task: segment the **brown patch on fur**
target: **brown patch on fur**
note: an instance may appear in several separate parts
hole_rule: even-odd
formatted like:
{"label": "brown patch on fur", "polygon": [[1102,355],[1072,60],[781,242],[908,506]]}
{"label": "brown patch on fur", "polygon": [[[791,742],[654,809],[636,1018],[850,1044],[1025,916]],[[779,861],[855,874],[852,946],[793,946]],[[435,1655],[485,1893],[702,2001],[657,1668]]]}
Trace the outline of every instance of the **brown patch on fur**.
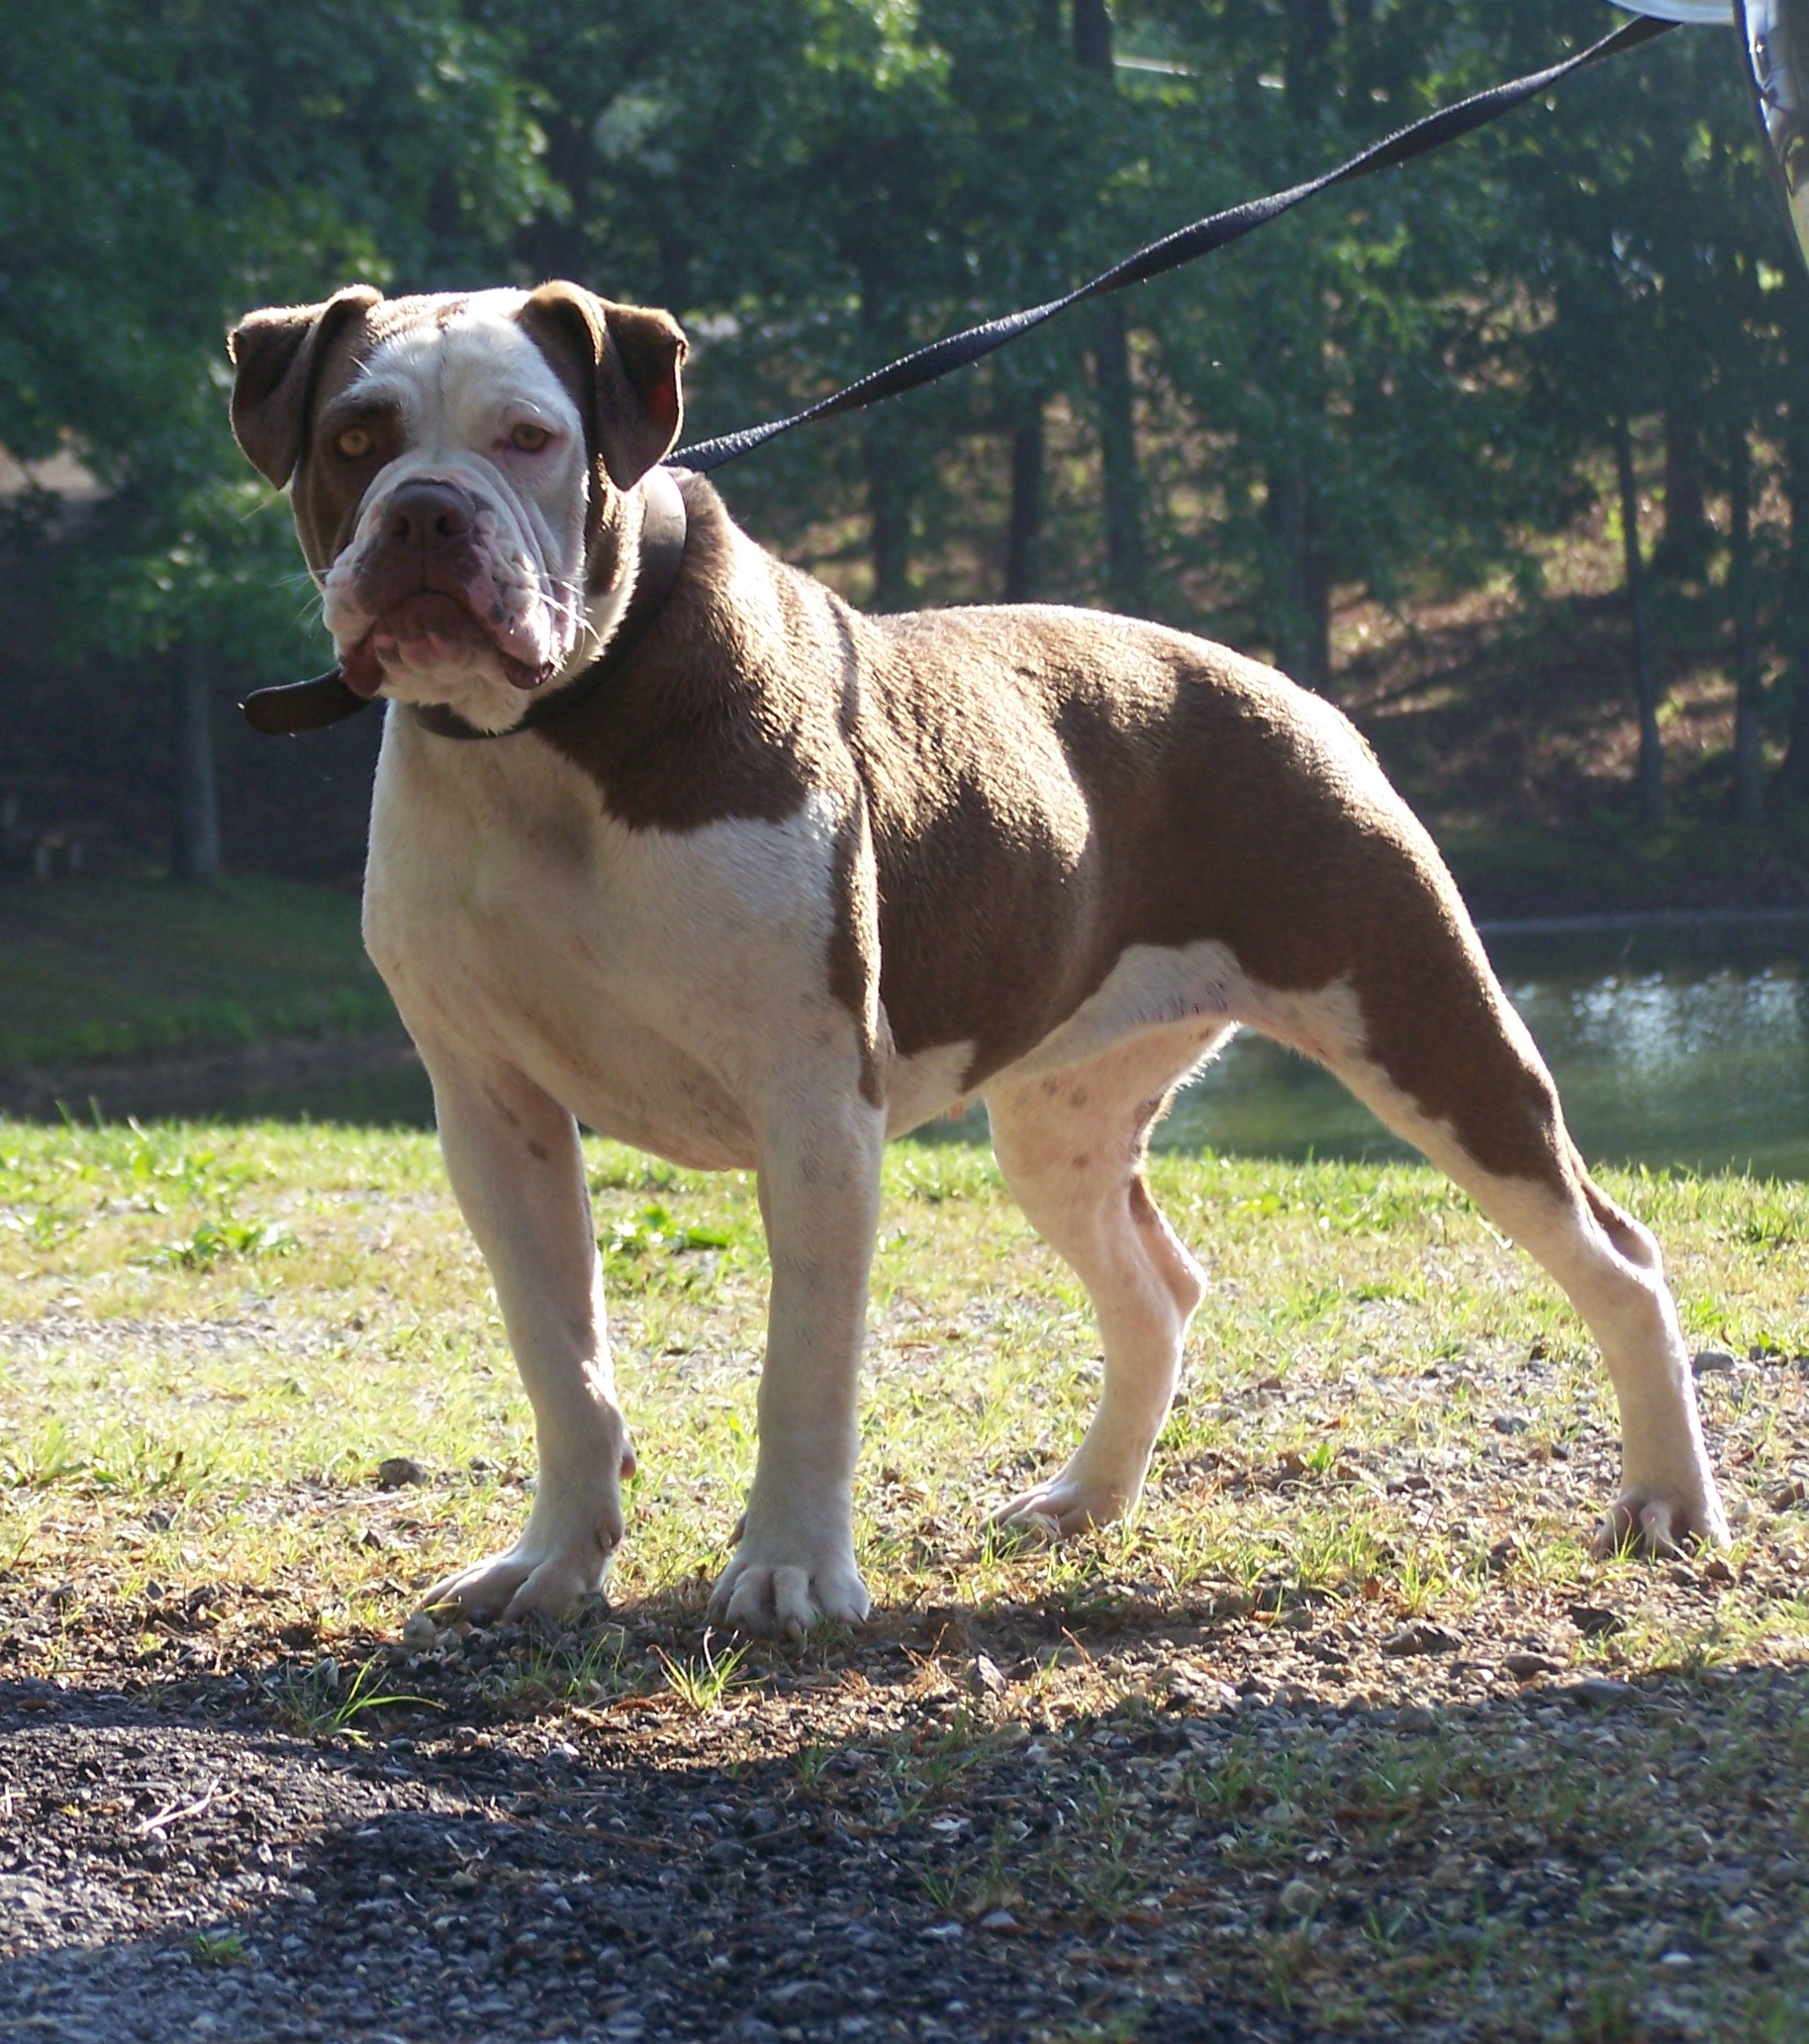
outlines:
{"label": "brown patch on fur", "polygon": [[829,994],[853,1016],[858,1035],[861,1097],[872,1107],[884,1105],[878,1038],[879,924],[876,868],[863,798],[857,796],[850,815],[837,833],[832,874],[832,924],[827,958]]}
{"label": "brown patch on fur", "polygon": [[253,465],[279,489],[289,480],[306,447],[313,405],[326,357],[342,329],[356,323],[381,296],[372,286],[350,286],[318,305],[264,309],[243,319],[227,340],[236,374],[230,412],[235,435]]}
{"label": "brown patch on fur", "polygon": [[850,801],[857,790],[836,731],[835,704],[820,683],[834,644],[797,644],[808,620],[801,614],[788,582],[782,582],[773,616],[748,618],[728,587],[734,553],[750,544],[734,533],[713,489],[693,479],[683,484],[690,527],[685,562],[671,594],[631,658],[612,683],[537,733],[593,780],[611,814],[631,827],[684,831],[733,818],[779,823],[794,817],[816,788]]}

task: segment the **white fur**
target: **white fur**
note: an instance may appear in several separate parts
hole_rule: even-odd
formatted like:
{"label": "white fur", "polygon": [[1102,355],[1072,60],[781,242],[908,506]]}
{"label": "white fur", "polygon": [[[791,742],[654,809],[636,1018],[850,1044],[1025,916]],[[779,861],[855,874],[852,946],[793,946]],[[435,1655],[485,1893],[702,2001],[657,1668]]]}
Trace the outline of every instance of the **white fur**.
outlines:
{"label": "white fur", "polygon": [[[474,615],[500,610],[507,648],[529,667],[552,666],[554,688],[594,658],[626,605],[632,577],[588,601],[584,589],[584,533],[590,483],[582,420],[568,391],[517,318],[526,293],[500,289],[478,294],[444,326],[410,327],[379,344],[334,407],[336,413],[381,400],[396,405],[404,423],[407,450],[380,470],[367,493],[354,535],[322,582],[325,621],[343,659],[376,622],[356,599],[360,575],[397,490],[410,481],[439,480],[462,488],[478,506],[479,572],[467,596]],[[523,715],[529,698],[510,683],[495,656],[475,645],[455,667],[417,668],[398,662],[387,669],[384,693],[394,701],[445,705],[484,730],[508,730]],[[531,454],[513,447],[509,436],[524,423],[549,432],[548,444]],[[333,412],[322,424],[331,437]]]}

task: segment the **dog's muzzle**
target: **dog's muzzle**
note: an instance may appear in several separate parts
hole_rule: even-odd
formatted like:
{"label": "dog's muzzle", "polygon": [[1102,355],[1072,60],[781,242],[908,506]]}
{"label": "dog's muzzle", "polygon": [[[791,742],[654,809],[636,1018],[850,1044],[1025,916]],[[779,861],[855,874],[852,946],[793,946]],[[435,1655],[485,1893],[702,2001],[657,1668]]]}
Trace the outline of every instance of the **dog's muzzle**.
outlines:
{"label": "dog's muzzle", "polygon": [[555,671],[552,661],[525,661],[508,640],[509,613],[495,594],[479,535],[479,506],[457,485],[435,478],[418,478],[402,483],[389,498],[359,565],[353,591],[358,610],[375,621],[340,660],[344,682],[366,699],[383,688],[386,664],[468,666],[474,654],[487,654],[498,660],[509,683],[524,691],[536,688]]}

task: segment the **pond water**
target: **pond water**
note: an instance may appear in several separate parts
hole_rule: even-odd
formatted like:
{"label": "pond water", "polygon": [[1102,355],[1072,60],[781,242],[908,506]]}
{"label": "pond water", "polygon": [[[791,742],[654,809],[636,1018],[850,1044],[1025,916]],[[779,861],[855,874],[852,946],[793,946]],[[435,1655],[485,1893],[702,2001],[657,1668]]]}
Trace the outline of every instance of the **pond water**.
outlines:
{"label": "pond water", "polygon": [[[1557,1078],[1570,1126],[1586,1157],[1602,1162],[1741,1170],[1771,1177],[1809,1178],[1809,918],[1777,917],[1705,925],[1651,919],[1612,926],[1499,927],[1483,932],[1496,969]],[[1412,1154],[1319,1068],[1246,1031],[1179,1098],[1161,1133],[1162,1145],[1298,1157],[1382,1158]]]}
{"label": "pond water", "polygon": [[[1656,917],[1585,925],[1500,925],[1483,931],[1496,967],[1558,1078],[1571,1126],[1587,1157],[1605,1162],[1750,1170],[1760,1175],[1809,1179],[1809,913],[1696,921]],[[1179,1099],[1158,1136],[1159,1146],[1295,1157],[1384,1158],[1411,1154],[1321,1070],[1253,1034],[1243,1033]],[[334,1121],[431,1122],[430,1097],[421,1068],[392,1055],[277,1088],[255,1085],[181,1104],[188,1111],[312,1117]],[[933,1125],[919,1140],[983,1140],[984,1120],[979,1115]]]}

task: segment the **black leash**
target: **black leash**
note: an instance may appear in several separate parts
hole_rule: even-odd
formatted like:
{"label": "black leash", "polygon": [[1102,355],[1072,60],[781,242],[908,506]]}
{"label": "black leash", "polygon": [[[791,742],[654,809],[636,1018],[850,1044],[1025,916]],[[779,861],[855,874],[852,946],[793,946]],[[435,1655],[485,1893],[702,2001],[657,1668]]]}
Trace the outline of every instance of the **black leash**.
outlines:
{"label": "black leash", "polygon": [[1072,291],[1044,304],[991,321],[930,343],[788,417],[713,438],[672,454],[671,464],[707,474],[798,426],[864,408],[934,381],[993,352],[1068,309],[1153,279],[1229,244],[1320,193],[1430,152],[1505,115],[1579,70],[1667,33],[1678,24],[1640,16],[1588,49],[1554,66],[1486,90],[1424,117],[1377,143],[1330,171],[1279,193],[1238,205],[1163,237]]}
{"label": "black leash", "polygon": [[[1072,307],[1149,281],[1236,241],[1320,193],[1429,152],[1495,121],[1575,72],[1669,32],[1676,23],[1639,16],[1599,42],[1552,67],[1491,88],[1419,119],[1319,177],[1232,208],[1162,237],[1061,298],[960,332],[924,346],[790,416],[702,442],[671,454],[667,466],[708,474],[797,427],[870,406],[939,379],[991,353]],[[649,543],[628,611],[597,662],[561,689],[533,702],[518,724],[500,734],[483,731],[442,707],[415,708],[417,722],[440,735],[472,739],[512,735],[561,717],[587,698],[622,665],[675,580],[684,550],[684,508],[669,476],[649,475]],[[327,727],[365,708],[367,700],[349,688],[338,668],[310,681],[256,691],[240,706],[253,729],[269,734],[290,734]]]}

